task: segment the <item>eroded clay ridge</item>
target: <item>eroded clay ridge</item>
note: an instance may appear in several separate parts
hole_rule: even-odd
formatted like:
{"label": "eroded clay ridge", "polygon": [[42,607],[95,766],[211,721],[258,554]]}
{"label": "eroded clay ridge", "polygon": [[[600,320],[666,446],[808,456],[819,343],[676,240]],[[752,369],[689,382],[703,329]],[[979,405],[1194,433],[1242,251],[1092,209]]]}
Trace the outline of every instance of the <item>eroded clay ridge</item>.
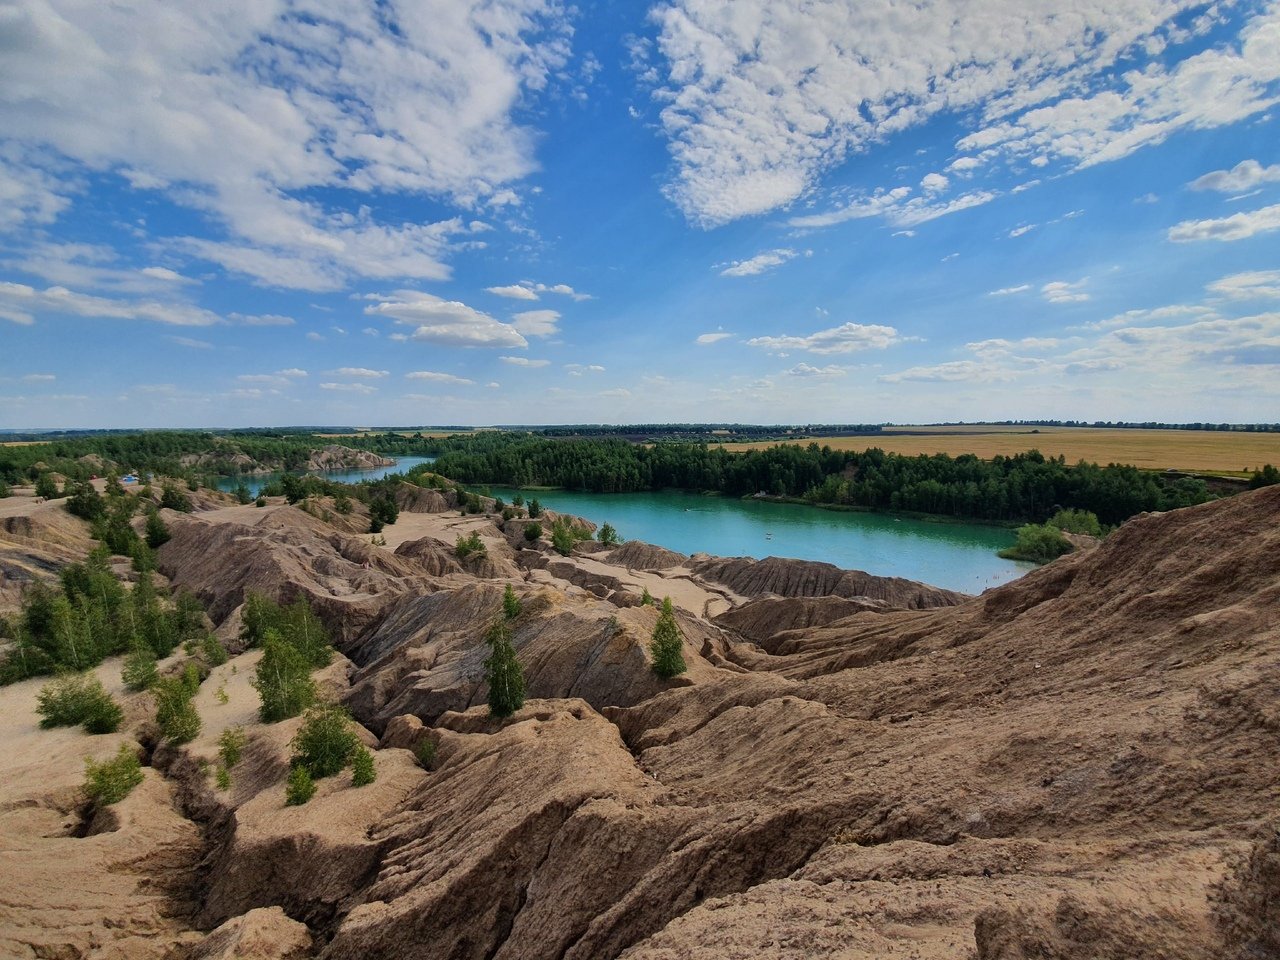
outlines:
{"label": "eroded clay ridge", "polygon": [[[1105,541],[976,598],[810,563],[692,558],[631,543],[615,551],[584,545],[566,559],[524,539],[522,524],[459,514],[451,495],[402,493],[402,515],[379,546],[325,506],[244,508],[211,501],[194,516],[165,515],[174,536],[158,553],[168,579],[197,591],[230,641],[247,589],[313,600],[346,654],[323,675],[376,745],[377,783],[354,790],[348,772],[327,780],[305,807],[283,806],[288,744],[299,723],[256,724],[252,650],[215,669],[196,699],[206,727],[192,745],[155,750],[145,783],[87,836],[76,836],[74,792],[84,735],[33,731],[31,681],[0,691],[11,736],[0,807],[0,955],[394,958],[922,958],[1244,958],[1280,957],[1280,486],[1185,510],[1134,518]],[[513,632],[531,698],[508,722],[491,721],[484,706],[482,636],[510,583],[525,604]],[[658,614],[639,600],[644,591],[674,599],[689,672],[669,682],[649,670],[646,646]],[[233,723],[250,733],[232,790],[218,792],[200,766]],[[136,699],[129,733],[92,739],[103,756],[122,738],[148,738],[146,699]],[[486,556],[457,559],[455,538],[479,532]],[[422,770],[410,751],[425,737],[437,745],[431,771]],[[1,544],[11,564],[35,535]],[[119,664],[101,668],[118,690]]]}

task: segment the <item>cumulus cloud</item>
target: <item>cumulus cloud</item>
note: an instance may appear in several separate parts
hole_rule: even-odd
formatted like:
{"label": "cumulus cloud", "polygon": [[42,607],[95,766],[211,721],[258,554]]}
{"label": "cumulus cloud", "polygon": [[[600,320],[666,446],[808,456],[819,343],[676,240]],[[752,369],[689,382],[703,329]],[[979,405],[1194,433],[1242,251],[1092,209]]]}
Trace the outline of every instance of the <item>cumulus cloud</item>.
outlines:
{"label": "cumulus cloud", "polygon": [[553,335],[559,332],[558,321],[560,317],[559,311],[548,309],[519,312],[513,315],[513,326],[520,333],[526,336],[539,337],[545,337]]}
{"label": "cumulus cloud", "polygon": [[748,345],[765,349],[775,353],[798,351],[824,355],[849,353],[870,349],[883,349],[901,341],[896,328],[882,325],[865,325],[851,322],[803,337],[788,335],[759,337],[748,340]]}
{"label": "cumulus cloud", "polygon": [[404,376],[409,379],[456,385],[474,385],[475,381],[447,373],[431,371],[413,371]]}
{"label": "cumulus cloud", "polygon": [[298,368],[288,368],[277,371],[277,375],[284,377],[295,378],[304,378],[308,376],[308,371]]}
{"label": "cumulus cloud", "polygon": [[397,323],[413,328],[410,334],[400,335],[402,339],[456,346],[509,348],[527,346],[528,342],[517,329],[459,301],[447,301],[433,295],[411,290],[402,290],[386,296],[376,295],[370,298],[377,301],[364,309],[366,315],[393,318]]}
{"label": "cumulus cloud", "polygon": [[187,303],[109,298],[74,292],[64,287],[55,286],[40,290],[24,284],[0,281],[0,318],[26,325],[33,323],[36,316],[44,314],[73,315],[85,317],[148,321],[177,326],[208,326],[222,322],[219,315]]}
{"label": "cumulus cloud", "polygon": [[931,195],[943,192],[948,188],[949,184],[948,178],[938,173],[929,173],[921,181],[920,185],[927,195]]}
{"label": "cumulus cloud", "polygon": [[749,259],[735,262],[720,271],[720,276],[731,277],[742,277],[758,275],[783,264],[799,255],[797,250],[786,248],[781,248],[763,252]]}
{"label": "cumulus cloud", "polygon": [[229,318],[234,321],[249,326],[290,326],[296,324],[296,320],[288,316],[275,314],[247,315],[232,313]]}
{"label": "cumulus cloud", "polygon": [[328,371],[329,375],[343,377],[367,379],[378,379],[387,377],[390,371],[382,370],[378,370],[361,367],[342,367],[334,370]]}
{"label": "cumulus cloud", "polygon": [[731,337],[731,333],[720,331],[701,334],[695,339],[695,343],[702,345],[708,345],[716,343]]}
{"label": "cumulus cloud", "polygon": [[1204,191],[1208,190],[1232,194],[1244,192],[1266,183],[1280,182],[1280,164],[1265,167],[1256,160],[1249,159],[1242,161],[1230,170],[1219,170],[1208,173],[1191,182],[1189,186],[1192,190]]}
{"label": "cumulus cloud", "polygon": [[1057,304],[1079,302],[1090,300],[1090,295],[1082,289],[1087,280],[1082,280],[1074,283],[1062,281],[1049,282],[1042,286],[1041,293],[1048,302]]}
{"label": "cumulus cloud", "polygon": [[528,368],[539,368],[548,366],[551,361],[544,359],[531,359],[526,357],[514,356],[502,356],[500,361],[513,365]]}
{"label": "cumulus cloud", "polygon": [[1256,299],[1280,299],[1280,270],[1244,272],[1224,277],[1207,285],[1207,290],[1233,300]]}
{"label": "cumulus cloud", "polygon": [[566,284],[556,284],[550,285],[528,281],[522,281],[514,285],[486,287],[486,291],[505,298],[535,301],[539,300],[542,293],[549,293],[566,296],[576,301],[583,301],[593,299],[591,295],[577,291],[572,287]]}
{"label": "cumulus cloud", "polygon": [[354,393],[364,395],[369,395],[376,392],[376,388],[370,385],[362,383],[323,382],[319,385],[321,389],[328,391]]}
{"label": "cumulus cloud", "polygon": [[524,96],[544,88],[568,59],[570,26],[555,0],[500,0],[487,4],[347,6],[329,13],[251,2],[188,6],[149,2],[120,6],[81,0],[54,0],[12,8],[4,30],[15,39],[0,62],[0,130],[27,151],[0,164],[0,220],[47,222],[66,206],[67,196],[54,190],[41,151],[84,170],[117,170],[133,189],[167,191],[168,198],[206,214],[226,239],[186,238],[175,247],[271,285],[333,290],[352,277],[444,278],[454,235],[473,232],[468,222],[380,224],[368,210],[343,211],[326,206],[318,191],[329,187],[366,194],[421,193],[467,208],[494,198],[535,169],[534,135],[513,116]]}
{"label": "cumulus cloud", "polygon": [[486,287],[486,291],[505,298],[536,301],[540,298],[534,290],[526,286],[515,284],[516,285]]}
{"label": "cumulus cloud", "polygon": [[1239,213],[1225,218],[1183,221],[1168,230],[1168,240],[1175,242],[1191,242],[1204,240],[1233,241],[1247,239],[1255,235],[1280,229],[1280,203],[1248,212]]}
{"label": "cumulus cloud", "polygon": [[789,376],[808,379],[830,379],[844,376],[847,372],[844,368],[834,365],[829,365],[821,367],[815,367],[805,363],[800,363],[785,372]]}
{"label": "cumulus cloud", "polygon": [[[657,59],[645,62],[641,79],[652,82],[676,171],[667,193],[691,221],[707,227],[787,206],[808,191],[824,171],[871,145],[944,112],[976,117],[979,128],[960,140],[952,170],[968,170],[998,157],[1045,166],[1057,158],[1079,167],[1115,159],[1184,128],[1211,128],[1259,113],[1273,102],[1269,86],[1276,74],[1274,7],[1253,16],[1233,41],[1189,57],[1178,44],[1215,26],[1223,16],[1216,8],[1187,26],[1181,20],[1200,0],[1139,0],[1121,5],[1103,0],[1054,1],[1029,5],[1015,0],[930,0],[906,6],[887,3],[850,4],[841,0],[666,0],[651,13],[658,26]],[[1125,62],[1136,44],[1159,42],[1163,58],[1140,72]]]}
{"label": "cumulus cloud", "polygon": [[564,365],[564,369],[572,376],[582,376],[589,373],[601,373],[605,371],[605,366],[597,364],[587,364],[569,363]]}

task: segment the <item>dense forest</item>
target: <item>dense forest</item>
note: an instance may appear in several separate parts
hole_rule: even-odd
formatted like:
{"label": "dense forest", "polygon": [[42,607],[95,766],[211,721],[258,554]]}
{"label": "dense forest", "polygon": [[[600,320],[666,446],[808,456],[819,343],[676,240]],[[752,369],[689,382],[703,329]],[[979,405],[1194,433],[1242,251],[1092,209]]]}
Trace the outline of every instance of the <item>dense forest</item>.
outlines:
{"label": "dense forest", "polygon": [[432,470],[462,483],[560,487],[597,492],[652,491],[673,488],[741,496],[757,494],[804,499],[815,504],[918,512],[997,522],[1041,521],[1061,508],[1089,510],[1107,524],[1116,524],[1140,511],[1168,509],[1203,502],[1212,497],[1202,480],[1184,477],[1170,478],[1128,466],[1067,465],[1063,458],[1046,458],[1036,451],[984,461],[972,455],[903,456],[873,449],[862,452],[838,451],[816,444],[783,446],[740,452],[693,444],[634,445],[620,440],[551,440],[528,435],[491,432],[432,441],[432,449],[439,456]]}

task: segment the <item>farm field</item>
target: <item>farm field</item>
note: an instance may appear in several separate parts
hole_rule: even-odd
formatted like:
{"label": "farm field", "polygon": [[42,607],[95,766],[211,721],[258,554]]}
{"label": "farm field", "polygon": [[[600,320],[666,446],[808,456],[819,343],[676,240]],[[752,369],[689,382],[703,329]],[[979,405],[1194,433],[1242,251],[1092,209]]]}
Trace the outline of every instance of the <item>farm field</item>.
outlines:
{"label": "farm field", "polygon": [[[1065,456],[1069,464],[1082,460],[1100,463],[1124,463],[1148,469],[1172,469],[1241,475],[1252,472],[1267,463],[1280,464],[1280,434],[1266,433],[1125,429],[962,425],[943,427],[892,427],[910,435],[815,438],[789,442],[816,442],[841,450],[863,450],[875,447],[891,452],[910,455],[944,453],[954,456],[971,453],[985,459],[1037,449],[1046,456]],[[758,449],[775,445],[776,441],[725,444],[731,450]]]}

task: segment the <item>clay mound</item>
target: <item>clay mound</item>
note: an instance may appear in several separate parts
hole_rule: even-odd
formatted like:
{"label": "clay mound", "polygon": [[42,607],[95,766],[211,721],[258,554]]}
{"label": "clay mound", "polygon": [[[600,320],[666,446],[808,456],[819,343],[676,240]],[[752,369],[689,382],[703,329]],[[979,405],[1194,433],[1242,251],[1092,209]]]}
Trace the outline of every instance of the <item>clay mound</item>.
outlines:
{"label": "clay mound", "polygon": [[0,518],[0,610],[19,607],[24,589],[35,581],[53,581],[63,567],[83,559],[97,543],[90,538],[88,524],[68,514],[60,504],[32,504],[29,513]]}
{"label": "clay mound", "polygon": [[1234,948],[1222,960],[1245,960],[1280,957],[1280,821],[1272,821],[1261,829],[1259,838],[1233,878],[1226,884],[1218,913],[1224,942]]}
{"label": "clay mound", "polygon": [[411,563],[425,575],[433,577],[440,577],[462,572],[462,567],[458,561],[453,547],[442,541],[432,537],[424,537],[419,539],[402,543],[395,551],[395,555]]}
{"label": "clay mound", "polygon": [[305,595],[333,631],[339,645],[368,627],[395,595],[413,587],[415,570],[384,551],[372,551],[364,542],[332,533],[319,521],[299,511],[273,511],[254,527],[231,522],[210,524],[188,516],[170,521],[171,540],[157,551],[157,565],[176,587],[189,589],[201,599],[215,625],[223,621],[241,604],[247,591],[257,591],[284,603]]}
{"label": "clay mound", "polygon": [[733,630],[746,639],[762,645],[771,652],[777,652],[768,640],[785,631],[804,630],[824,626],[861,612],[882,612],[893,609],[888,603],[863,598],[855,599],[829,596],[808,598],[767,598],[753,601],[714,617],[714,623]]}
{"label": "clay mound", "polygon": [[[362,665],[347,702],[362,722],[378,733],[397,715],[411,714],[430,724],[446,711],[460,711],[485,701],[484,662],[489,652],[483,638],[490,625],[501,613],[502,587],[479,583],[427,596],[404,597],[375,628],[347,650]],[[525,611],[513,624],[512,640],[522,664],[528,696],[547,698],[579,697],[596,707],[635,704],[675,684],[688,685],[719,673],[708,661],[722,639],[718,632],[690,616],[677,616],[684,636],[687,673],[673,681],[659,680],[650,669],[647,647],[658,615],[653,606],[620,610],[604,602],[560,600],[550,591],[524,595]]]}
{"label": "clay mound", "polygon": [[723,585],[743,596],[755,598],[771,595],[782,597],[812,597],[831,596],[879,600],[899,609],[923,609],[950,606],[968,599],[966,595],[895,577],[878,577],[859,571],[847,571],[826,563],[770,557],[762,560],[747,558],[707,558],[697,560],[691,565],[695,575],[702,579]]}
{"label": "clay mound", "polygon": [[394,497],[397,507],[403,512],[438,514],[457,509],[457,494],[451,490],[444,493],[438,490],[420,487],[406,482],[396,485]]}
{"label": "clay mound", "polygon": [[306,926],[287,917],[280,907],[256,909],[227,921],[211,933],[187,955],[187,960],[302,960],[312,955],[312,938]]}
{"label": "clay mound", "polygon": [[657,571],[685,565],[689,559],[686,555],[636,540],[632,540],[611,551],[606,558],[610,564],[645,571]]}

